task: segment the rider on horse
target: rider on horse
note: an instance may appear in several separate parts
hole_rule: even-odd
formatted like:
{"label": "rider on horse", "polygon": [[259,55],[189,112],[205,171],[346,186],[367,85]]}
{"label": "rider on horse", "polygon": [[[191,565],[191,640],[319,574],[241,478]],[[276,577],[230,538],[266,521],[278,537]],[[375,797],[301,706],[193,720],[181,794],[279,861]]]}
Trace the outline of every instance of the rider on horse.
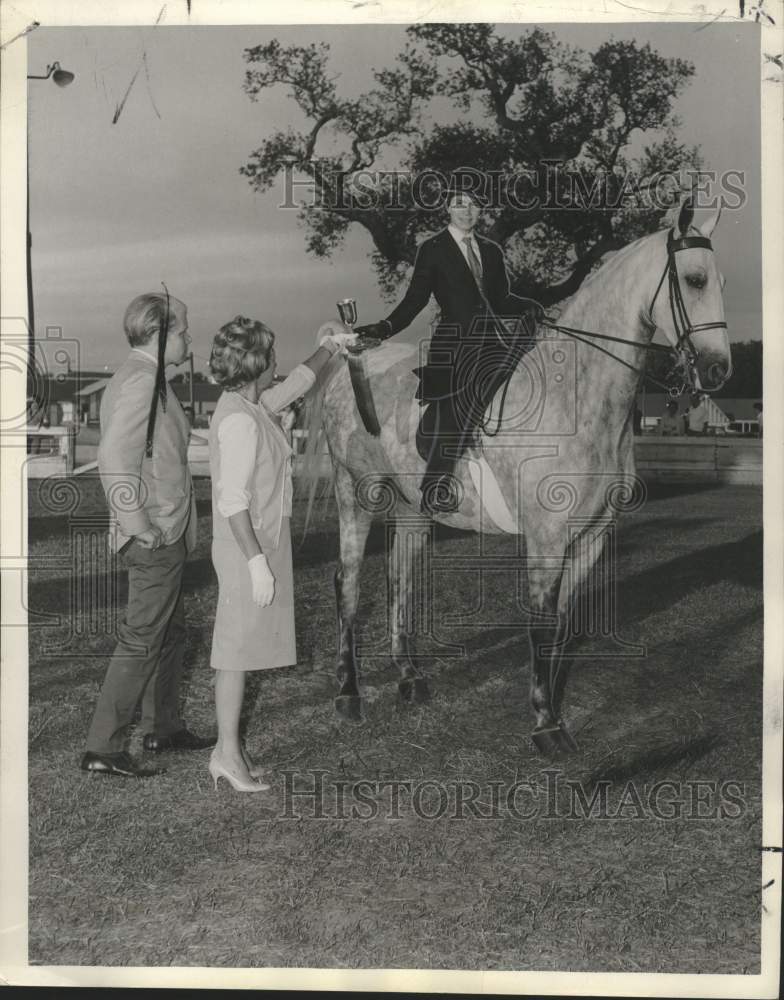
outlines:
{"label": "rider on horse", "polygon": [[381,322],[355,328],[360,336],[384,340],[407,328],[434,295],[441,314],[429,343],[426,363],[415,371],[420,380],[416,395],[424,409],[417,433],[417,450],[427,465],[421,484],[423,513],[448,513],[456,510],[460,501],[460,483],[454,475],[454,465],[474,439],[488,405],[531,344],[537,319],[543,313],[537,302],[511,294],[501,246],[475,233],[485,201],[473,191],[461,191],[454,184],[448,191],[446,204],[450,221],[448,227],[420,244],[408,290],[399,305]]}

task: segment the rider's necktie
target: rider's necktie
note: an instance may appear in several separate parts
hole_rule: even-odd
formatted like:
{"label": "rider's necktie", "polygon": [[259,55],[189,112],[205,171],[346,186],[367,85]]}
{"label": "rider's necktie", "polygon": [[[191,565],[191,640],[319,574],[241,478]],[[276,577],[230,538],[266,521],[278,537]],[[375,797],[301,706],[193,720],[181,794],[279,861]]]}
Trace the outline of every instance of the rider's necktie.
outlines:
{"label": "rider's necktie", "polygon": [[471,237],[466,235],[463,240],[467,253],[467,257],[468,263],[477,285],[481,292],[484,289],[483,280],[483,275],[481,262],[473,247]]}

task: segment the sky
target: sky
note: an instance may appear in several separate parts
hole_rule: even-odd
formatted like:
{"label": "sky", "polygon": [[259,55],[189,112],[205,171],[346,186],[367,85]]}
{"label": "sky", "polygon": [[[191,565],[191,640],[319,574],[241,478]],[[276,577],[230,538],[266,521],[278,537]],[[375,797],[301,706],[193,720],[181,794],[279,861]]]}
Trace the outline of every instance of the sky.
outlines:
{"label": "sky", "polygon": [[[244,49],[278,37],[283,45],[328,41],[340,95],[353,96],[372,85],[371,69],[390,65],[405,40],[404,26],[381,26],[40,28],[29,36],[29,73],[43,73],[55,59],[77,79],[63,90],[46,80],[29,83],[30,209],[36,330],[40,338],[49,326],[80,342],[79,367],[113,370],[127,352],[121,321],[127,302],[140,292],[160,289],[162,283],[187,304],[197,370],[205,370],[213,333],[238,312],[262,320],[277,333],[276,350],[281,372],[311,353],[319,324],[336,315],[336,300],[349,296],[357,298],[360,323],[381,319],[395,303],[383,299],[369,262],[371,238],[357,226],[350,231],[343,248],[326,261],[308,256],[295,209],[282,209],[282,182],[258,195],[238,170],[269,132],[305,123],[297,107],[282,88],[264,91],[256,104],[243,92]],[[761,339],[759,124],[759,39],[754,24],[637,24],[631,25],[541,25],[567,43],[591,49],[610,37],[648,42],[662,55],[692,60],[697,70],[675,107],[684,139],[701,147],[706,169],[746,171],[743,209],[725,212],[713,241],[726,282],[725,303],[731,340]],[[426,314],[400,339],[414,339],[427,330]],[[525,27],[499,27],[500,33],[515,38]],[[451,112],[435,105],[432,121]],[[127,93],[117,124],[111,118]]]}

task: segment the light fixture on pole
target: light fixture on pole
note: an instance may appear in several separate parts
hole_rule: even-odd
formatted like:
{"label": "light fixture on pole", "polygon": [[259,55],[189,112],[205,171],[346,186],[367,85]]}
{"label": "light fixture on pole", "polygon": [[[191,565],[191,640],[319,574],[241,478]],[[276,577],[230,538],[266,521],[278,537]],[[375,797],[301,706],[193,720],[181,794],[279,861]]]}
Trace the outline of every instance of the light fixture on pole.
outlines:
{"label": "light fixture on pole", "polygon": [[47,67],[47,72],[44,76],[38,75],[28,75],[26,79],[36,79],[45,80],[51,77],[54,83],[61,87],[68,86],[75,78],[74,74],[61,68],[60,63],[57,61]]}
{"label": "light fixture on pole", "polygon": [[[27,282],[28,314],[28,375],[30,380],[34,381],[35,365],[35,332],[31,253],[32,243],[30,222],[29,178],[30,174],[29,161],[29,124],[28,122],[27,139],[27,229],[26,252]],[[27,80],[47,80],[51,78],[56,85],[62,88],[68,86],[75,78],[75,74],[61,68],[60,63],[57,61],[47,66],[47,71],[45,75],[27,75]]]}

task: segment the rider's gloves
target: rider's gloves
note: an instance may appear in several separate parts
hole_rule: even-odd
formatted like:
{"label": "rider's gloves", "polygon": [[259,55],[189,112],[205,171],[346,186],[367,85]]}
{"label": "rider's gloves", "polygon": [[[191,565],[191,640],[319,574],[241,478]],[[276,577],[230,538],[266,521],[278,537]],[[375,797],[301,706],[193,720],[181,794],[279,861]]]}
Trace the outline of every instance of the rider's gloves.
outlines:
{"label": "rider's gloves", "polygon": [[391,325],[387,320],[383,320],[377,323],[354,327],[356,335],[372,339],[384,340],[388,338],[392,335]]}

